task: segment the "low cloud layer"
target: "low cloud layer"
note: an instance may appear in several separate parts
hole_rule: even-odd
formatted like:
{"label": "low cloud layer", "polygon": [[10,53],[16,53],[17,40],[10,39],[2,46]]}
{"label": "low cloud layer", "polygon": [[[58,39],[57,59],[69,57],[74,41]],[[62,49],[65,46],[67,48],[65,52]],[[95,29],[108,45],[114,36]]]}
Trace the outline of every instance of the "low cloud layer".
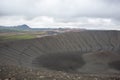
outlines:
{"label": "low cloud layer", "polygon": [[100,29],[120,29],[120,8],[119,10],[120,4],[120,0],[73,0],[75,1],[71,0],[0,0],[0,25],[13,25],[26,24],[32,27],[69,27],[86,28],[93,29],[91,28]]}

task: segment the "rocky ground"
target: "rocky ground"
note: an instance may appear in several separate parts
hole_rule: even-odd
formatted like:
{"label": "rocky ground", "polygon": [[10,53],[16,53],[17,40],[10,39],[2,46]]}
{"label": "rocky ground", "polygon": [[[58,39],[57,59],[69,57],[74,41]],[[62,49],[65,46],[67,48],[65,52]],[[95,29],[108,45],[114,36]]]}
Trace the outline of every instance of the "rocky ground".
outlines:
{"label": "rocky ground", "polygon": [[30,69],[24,67],[9,65],[10,66],[6,65],[1,65],[0,68],[0,80],[120,80],[120,75],[118,74],[89,74],[73,73],[69,73],[58,71],[51,71],[46,69],[42,69],[36,70],[32,69],[28,68]]}

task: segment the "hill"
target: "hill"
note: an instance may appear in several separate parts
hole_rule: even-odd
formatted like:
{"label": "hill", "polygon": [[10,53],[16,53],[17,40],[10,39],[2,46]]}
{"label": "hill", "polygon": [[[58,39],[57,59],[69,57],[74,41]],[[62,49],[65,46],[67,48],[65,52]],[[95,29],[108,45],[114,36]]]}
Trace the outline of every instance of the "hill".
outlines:
{"label": "hill", "polygon": [[11,32],[24,31],[32,29],[31,28],[25,24],[21,25],[15,26],[0,26],[0,32]]}
{"label": "hill", "polygon": [[37,69],[44,68],[48,70],[57,71],[61,71],[71,73],[94,73],[103,74],[101,73],[108,74],[120,74],[120,68],[119,70],[120,64],[119,66],[120,58],[120,32],[118,31],[98,31],[92,30],[94,31],[85,30],[87,31],[75,32],[70,32],[62,33],[57,35],[47,36],[35,39],[23,40],[9,42],[3,43],[0,44],[0,64],[10,64],[28,67],[31,67]]}
{"label": "hill", "polygon": [[27,25],[25,24],[22,25],[14,26],[13,29],[26,30],[32,29]]}

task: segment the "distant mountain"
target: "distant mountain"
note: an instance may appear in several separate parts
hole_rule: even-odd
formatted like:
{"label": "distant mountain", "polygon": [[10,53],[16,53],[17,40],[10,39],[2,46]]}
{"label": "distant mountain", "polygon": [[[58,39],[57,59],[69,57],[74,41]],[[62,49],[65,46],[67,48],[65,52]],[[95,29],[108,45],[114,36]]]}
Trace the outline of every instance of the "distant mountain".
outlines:
{"label": "distant mountain", "polygon": [[22,31],[30,30],[31,29],[28,25],[24,24],[23,25],[13,26],[0,26],[0,32],[9,32]]}
{"label": "distant mountain", "polygon": [[24,24],[22,25],[15,26],[12,28],[23,30],[31,29],[28,25]]}
{"label": "distant mountain", "polygon": [[63,32],[61,33],[66,32],[78,32],[86,30],[87,29],[74,28],[70,29],[72,28],[43,28],[45,27],[41,28],[30,28],[28,25],[24,24],[23,25],[11,26],[0,26],[0,32],[11,32],[24,31],[49,31],[49,33],[54,33],[55,32],[60,33]]}
{"label": "distant mountain", "polygon": [[0,26],[0,32],[9,32],[22,31],[46,31],[57,30],[59,28],[30,28],[28,25],[24,24],[23,25],[11,26]]}

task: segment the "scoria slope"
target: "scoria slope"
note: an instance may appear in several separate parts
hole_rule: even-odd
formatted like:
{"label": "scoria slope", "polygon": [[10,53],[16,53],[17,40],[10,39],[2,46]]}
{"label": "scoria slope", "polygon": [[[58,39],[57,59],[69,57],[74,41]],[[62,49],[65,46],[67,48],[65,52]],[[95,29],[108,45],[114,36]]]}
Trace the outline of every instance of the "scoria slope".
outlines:
{"label": "scoria slope", "polygon": [[89,31],[73,32],[68,32],[56,35],[51,36],[47,36],[35,39],[27,40],[14,41],[5,43],[0,43],[0,64],[12,64],[17,65],[34,68],[45,68],[51,70],[63,71],[68,72],[72,72],[91,73],[120,73],[120,53],[119,55],[120,47],[120,32],[118,31],[95,31],[90,30],[92,31],[87,30]]}

